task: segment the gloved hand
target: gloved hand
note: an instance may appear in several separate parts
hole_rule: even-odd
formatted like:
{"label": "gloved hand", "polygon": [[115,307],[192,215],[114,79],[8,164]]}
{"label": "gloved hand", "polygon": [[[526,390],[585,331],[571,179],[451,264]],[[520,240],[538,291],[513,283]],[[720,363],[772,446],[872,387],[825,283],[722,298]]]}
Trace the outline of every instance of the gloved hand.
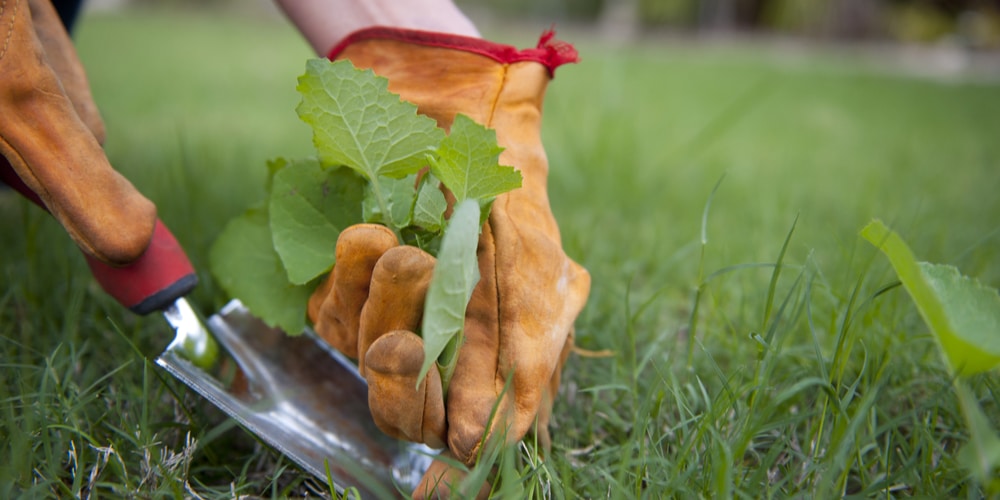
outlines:
{"label": "gloved hand", "polygon": [[[102,148],[104,127],[91,96],[84,72],[71,41],[48,0],[0,0],[0,90],[0,153],[7,161],[0,160],[0,173],[9,182],[21,182],[34,192],[84,252],[112,265],[128,264],[142,255],[151,240],[156,219],[156,207],[110,166]],[[17,178],[8,177],[11,166]]]}
{"label": "gloved hand", "polygon": [[[505,148],[499,162],[521,170],[524,186],[497,198],[482,233],[477,251],[481,277],[472,294],[465,321],[465,339],[446,398],[436,371],[432,369],[419,389],[414,386],[424,357],[422,339],[416,335],[435,258],[414,247],[400,246],[392,232],[382,226],[362,224],[341,232],[336,249],[336,263],[330,276],[310,299],[308,311],[317,332],[339,350],[358,359],[361,372],[369,382],[369,404],[377,424],[391,436],[449,449],[445,452],[470,466],[476,461],[484,438],[516,442],[533,428],[542,446],[549,447],[548,422],[562,367],[573,343],[573,323],[587,299],[590,283],[589,273],[565,255],[547,195],[548,164],[540,139],[542,97],[557,65],[577,60],[572,46],[551,42],[551,34],[544,35],[537,48],[524,50],[472,38],[415,31],[373,28],[356,32],[332,50],[330,57],[347,59],[388,79],[389,88],[447,129],[459,112],[496,131],[499,145]],[[441,461],[435,462],[414,494],[421,497],[461,475]],[[495,406],[498,417],[489,421]],[[512,385],[504,392],[509,377]]]}

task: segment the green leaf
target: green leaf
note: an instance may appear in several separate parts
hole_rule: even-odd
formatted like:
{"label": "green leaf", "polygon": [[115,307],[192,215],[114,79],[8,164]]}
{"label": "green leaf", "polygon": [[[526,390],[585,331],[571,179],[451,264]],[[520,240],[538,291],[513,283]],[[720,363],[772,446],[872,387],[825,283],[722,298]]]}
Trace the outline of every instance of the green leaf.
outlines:
{"label": "green leaf", "polygon": [[421,331],[424,341],[425,359],[418,376],[418,384],[434,364],[439,361],[441,366],[442,382],[447,395],[447,386],[457,360],[456,354],[461,343],[466,309],[474,287],[480,278],[476,251],[478,245],[480,208],[477,200],[466,200],[457,204],[444,234],[426,299]]}
{"label": "green leaf", "polygon": [[429,232],[436,232],[441,230],[444,225],[444,214],[447,208],[447,202],[443,193],[440,188],[440,182],[431,175],[429,173],[422,183],[418,193],[413,213],[413,217],[412,224],[420,227]]}
{"label": "green leaf", "polygon": [[365,181],[346,168],[323,169],[317,160],[304,160],[290,163],[274,174],[269,201],[269,210],[273,244],[287,272],[288,280],[294,284],[304,284],[329,270],[334,263],[336,241],[341,231],[350,225],[361,222],[361,200]]}
{"label": "green leaf", "polygon": [[388,81],[369,70],[358,70],[347,60],[332,62],[326,59],[312,59],[307,62],[306,73],[299,77],[297,89],[302,94],[302,100],[297,109],[300,118],[312,127],[314,144],[323,163],[327,165],[345,165],[360,172],[370,182],[380,175],[398,178],[416,172],[426,164],[425,156],[436,149],[444,134],[433,119],[417,114],[416,106],[401,99],[387,90]]}
{"label": "green leaf", "polygon": [[915,303],[919,312],[935,336],[951,369],[961,375],[970,375],[990,370],[1000,365],[1000,297],[996,290],[982,285],[977,281],[963,276],[953,267],[917,261],[906,243],[880,221],[876,220],[867,225],[862,231],[861,235],[882,251],[889,259],[903,285]]}
{"label": "green leaf", "polygon": [[239,299],[257,316],[270,326],[277,327],[292,335],[299,335],[305,327],[306,304],[311,291],[311,287],[289,284],[285,270],[272,245],[272,236],[269,229],[267,212],[261,209],[251,209],[242,215],[231,220],[214,242],[209,255],[211,269],[224,290],[231,296]]}
{"label": "green leaf", "polygon": [[[399,179],[395,179],[383,176],[377,179],[377,183],[371,182],[366,185],[364,190],[363,213],[364,222],[383,224],[398,231],[410,224],[415,200],[417,193],[415,189],[416,179],[416,173]],[[383,211],[383,203],[386,213]]]}
{"label": "green leaf", "polygon": [[455,196],[457,203],[467,199],[478,199],[482,204],[490,201],[493,197],[521,186],[522,182],[521,173],[512,167],[498,165],[498,158],[503,149],[497,146],[495,131],[480,125],[467,116],[458,114],[453,122],[450,133],[441,143],[436,156],[428,157],[432,172]]}

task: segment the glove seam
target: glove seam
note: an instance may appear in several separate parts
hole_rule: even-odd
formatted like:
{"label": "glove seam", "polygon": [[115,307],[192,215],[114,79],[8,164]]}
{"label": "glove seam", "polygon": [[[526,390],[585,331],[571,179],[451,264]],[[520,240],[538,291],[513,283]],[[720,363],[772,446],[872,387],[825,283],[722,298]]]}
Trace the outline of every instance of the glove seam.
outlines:
{"label": "glove seam", "polygon": [[[501,315],[502,317],[500,277],[502,274],[495,256],[497,255],[496,235],[495,228],[490,224],[490,231],[492,235],[490,242],[490,251],[494,256],[492,268],[494,278],[494,293],[497,299],[496,304],[497,328],[494,333],[501,343],[503,342]],[[489,101],[489,109],[482,125],[492,129],[501,96],[509,80],[510,72],[510,64],[501,64],[501,74],[499,78],[500,82]],[[503,345],[498,345],[497,355],[495,360],[494,381],[501,376],[501,366],[499,353],[503,351]],[[500,393],[494,392],[495,396],[499,397]],[[492,213],[488,219],[492,219]]]}
{"label": "glove seam", "polygon": [[[19,1],[15,1],[7,33],[5,37],[3,48],[0,51],[0,59],[1,61],[9,50],[11,40],[14,32],[14,25],[17,18]],[[5,10],[6,10],[7,0],[3,0],[0,6],[0,17],[2,17]]]}
{"label": "glove seam", "polygon": [[502,73],[499,79],[500,83],[490,101],[489,111],[488,111],[485,122],[483,125],[488,128],[493,128],[494,119],[495,119],[501,95],[506,87],[509,80],[510,70],[510,64],[502,64]]}

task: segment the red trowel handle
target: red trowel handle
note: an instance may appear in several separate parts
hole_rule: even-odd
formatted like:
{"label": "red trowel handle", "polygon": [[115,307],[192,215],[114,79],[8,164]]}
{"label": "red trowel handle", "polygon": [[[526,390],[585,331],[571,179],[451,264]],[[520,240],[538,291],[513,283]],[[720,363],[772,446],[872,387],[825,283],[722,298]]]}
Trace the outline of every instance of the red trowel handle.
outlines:
{"label": "red trowel handle", "polygon": [[87,262],[94,276],[104,290],[124,306],[136,313],[142,315],[165,309],[192,290],[197,283],[197,276],[187,256],[168,228],[157,218],[153,235],[148,248],[137,260],[123,267],[113,267],[85,253]]}
{"label": "red trowel handle", "polygon": [[[137,260],[123,267],[113,267],[85,253],[86,260],[93,274],[104,290],[124,306],[136,313],[143,315],[169,307],[174,301],[190,292],[197,283],[197,276],[186,254],[167,227],[158,218],[149,247]],[[40,198],[23,183],[6,160],[0,157],[0,179],[30,200],[45,208]]]}

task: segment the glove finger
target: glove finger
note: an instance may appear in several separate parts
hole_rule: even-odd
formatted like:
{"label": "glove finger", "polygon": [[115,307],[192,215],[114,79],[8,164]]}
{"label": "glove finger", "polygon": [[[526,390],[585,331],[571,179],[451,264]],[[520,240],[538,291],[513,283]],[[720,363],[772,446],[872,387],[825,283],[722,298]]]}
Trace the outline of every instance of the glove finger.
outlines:
{"label": "glove finger", "polygon": [[[371,284],[367,299],[361,313],[358,352],[366,353],[373,342],[386,333],[396,330],[418,332],[421,323],[426,293],[434,270],[435,258],[415,246],[403,245],[388,250],[378,261],[372,273]],[[359,372],[365,376],[365,355],[359,357]]]}
{"label": "glove finger", "polygon": [[361,311],[368,295],[373,270],[378,260],[386,251],[398,245],[395,235],[386,227],[373,224],[358,224],[347,228],[339,235],[335,251],[336,263],[326,282],[310,298],[307,311],[317,333],[334,347],[348,356],[355,358],[359,357],[358,338]]}
{"label": "glove finger", "polygon": [[[412,497],[417,500],[430,498],[434,499],[459,498],[470,498],[471,496],[468,485],[463,485],[462,481],[466,478],[466,471],[451,465],[455,459],[453,454],[449,451],[445,451],[439,456],[445,460],[439,458],[434,460],[413,492]],[[484,482],[480,487],[474,498],[481,499],[489,498],[490,490],[490,482]],[[467,486],[464,492],[462,486]]]}
{"label": "glove finger", "polygon": [[366,352],[366,376],[369,386],[369,405],[374,421],[383,432],[395,438],[424,443],[433,448],[441,448],[445,446],[446,428],[445,411],[440,378],[437,369],[431,369],[421,383],[417,385],[417,378],[424,359],[423,340],[412,332],[398,330],[387,333],[376,340]]}

